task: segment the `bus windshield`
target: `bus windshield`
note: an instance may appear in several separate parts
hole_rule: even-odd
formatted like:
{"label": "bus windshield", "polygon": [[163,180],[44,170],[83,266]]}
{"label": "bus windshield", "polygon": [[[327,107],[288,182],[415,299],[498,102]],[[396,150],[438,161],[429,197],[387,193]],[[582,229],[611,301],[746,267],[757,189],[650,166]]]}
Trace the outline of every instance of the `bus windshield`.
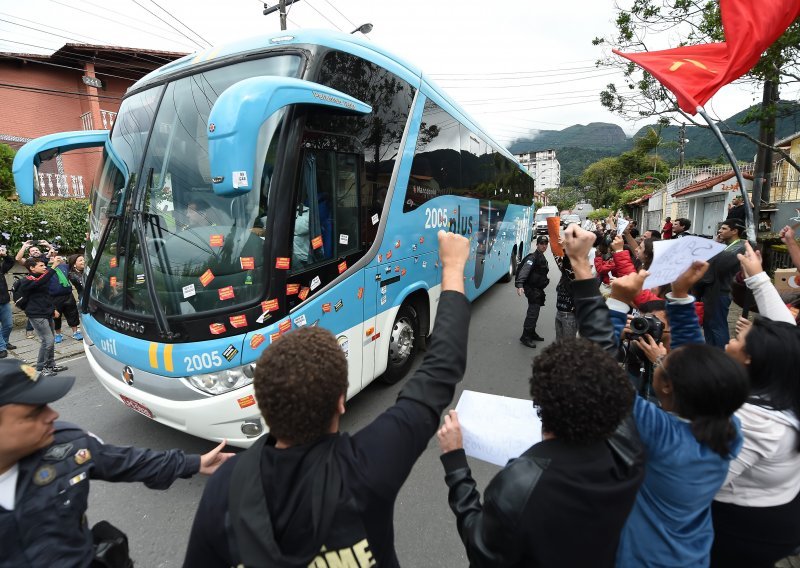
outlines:
{"label": "bus windshield", "polygon": [[[214,194],[209,170],[206,129],[209,113],[218,96],[231,85],[248,77],[266,75],[299,76],[302,62],[301,56],[286,54],[217,68],[179,79],[153,90],[163,91],[157,111],[147,116],[126,115],[124,104],[120,111],[111,140],[112,149],[123,148],[130,171],[138,172],[139,178],[127,184],[137,187],[135,197],[126,197],[128,210],[139,214],[144,233],[135,230],[134,215],[123,216],[110,233],[101,254],[92,286],[94,300],[118,310],[147,315],[154,313],[148,290],[155,290],[165,316],[183,316],[251,303],[261,296],[269,276],[263,261],[268,193],[284,112],[277,112],[264,123],[259,136],[259,155],[266,156],[259,185],[249,193],[233,198]],[[91,213],[94,232],[109,222],[107,208],[95,207]],[[149,258],[152,282],[147,282],[144,258]],[[152,101],[146,91],[130,97]],[[105,164],[103,168],[116,173],[115,166]],[[131,132],[136,132],[136,144],[130,142]]]}

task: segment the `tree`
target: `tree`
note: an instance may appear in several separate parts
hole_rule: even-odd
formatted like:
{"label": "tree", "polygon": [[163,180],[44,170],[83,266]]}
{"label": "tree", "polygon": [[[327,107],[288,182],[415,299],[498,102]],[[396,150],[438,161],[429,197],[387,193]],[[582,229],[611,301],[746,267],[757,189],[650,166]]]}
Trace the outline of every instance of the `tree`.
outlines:
{"label": "tree", "polygon": [[587,196],[595,208],[614,207],[620,205],[620,195],[625,191],[630,180],[647,177],[662,183],[668,175],[668,166],[661,158],[650,156],[646,153],[649,149],[649,145],[643,144],[638,146],[633,150],[623,153],[616,157],[604,158],[588,166],[581,177],[582,184],[587,188]]}
{"label": "tree", "polygon": [[549,204],[557,207],[560,211],[573,209],[579,200],[583,198],[583,190],[576,187],[567,187],[561,186],[561,187],[548,190],[547,195]]}
{"label": "tree", "polygon": [[[629,10],[617,8],[616,36],[607,38],[594,38],[593,44],[613,47],[623,51],[634,52],[651,50],[655,47],[649,43],[652,38],[679,37],[679,45],[686,45],[725,41],[720,15],[719,3],[706,0],[635,0]],[[760,151],[756,166],[756,178],[760,172],[768,180],[768,166],[771,162],[769,151],[778,151],[795,168],[800,169],[787,153],[774,147],[775,120],[783,107],[777,105],[780,85],[800,82],[800,18],[764,53],[759,61],[742,80],[763,85],[764,95],[762,105],[748,115],[745,124],[750,121],[759,121],[761,125],[759,140],[723,124],[722,133],[744,136],[759,145]],[[704,127],[679,109],[673,95],[651,75],[634,64],[617,56],[609,54],[597,62],[598,66],[618,68],[623,71],[624,83],[620,89],[612,82],[601,93],[601,103],[611,111],[628,118],[659,117],[669,120],[680,116],[698,126]]]}
{"label": "tree", "polygon": [[0,144],[0,196],[7,198],[13,195],[15,191],[15,186],[13,178],[12,168],[15,152],[11,147],[5,144]]}

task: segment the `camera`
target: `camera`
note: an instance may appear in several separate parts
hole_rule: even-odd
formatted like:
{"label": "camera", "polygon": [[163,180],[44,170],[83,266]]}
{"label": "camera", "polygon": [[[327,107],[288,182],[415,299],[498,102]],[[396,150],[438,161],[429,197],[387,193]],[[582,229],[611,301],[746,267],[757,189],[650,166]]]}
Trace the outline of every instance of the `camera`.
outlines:
{"label": "camera", "polygon": [[646,314],[633,317],[630,322],[631,335],[634,337],[642,337],[648,334],[653,338],[655,342],[660,342],[663,336],[664,326],[663,322],[658,318],[651,314]]}

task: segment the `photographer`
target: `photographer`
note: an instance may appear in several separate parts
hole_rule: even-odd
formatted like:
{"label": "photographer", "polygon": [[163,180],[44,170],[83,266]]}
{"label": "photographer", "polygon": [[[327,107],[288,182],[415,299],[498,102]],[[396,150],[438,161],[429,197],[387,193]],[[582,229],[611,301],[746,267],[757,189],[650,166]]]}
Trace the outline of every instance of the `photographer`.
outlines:
{"label": "photographer", "polygon": [[0,245],[0,274],[2,274],[3,281],[0,287],[0,359],[7,357],[9,349],[16,349],[16,346],[10,344],[10,336],[13,325],[11,301],[6,275],[15,265],[15,259],[8,256],[7,245]]}
{"label": "photographer", "polygon": [[[708,565],[712,541],[711,502],[726,478],[730,461],[738,454],[743,442],[739,425],[733,414],[745,401],[748,391],[747,376],[742,366],[714,348],[689,343],[700,340],[699,327],[688,290],[707,271],[707,263],[695,263],[673,283],[673,292],[667,296],[667,311],[677,328],[675,319],[687,318],[691,325],[680,325],[688,332],[672,334],[672,350],[667,356],[662,348],[642,341],[642,347],[657,352],[653,386],[659,405],[636,396],[633,413],[647,456],[645,479],[623,531],[617,556],[617,566],[687,566]],[[611,352],[617,349],[617,334],[624,326],[629,305],[640,292],[647,273],[631,274],[613,281],[610,306],[603,301],[588,263],[582,260],[594,240],[593,235],[576,227],[569,227],[565,235],[565,247],[573,262],[576,312],[580,335]]]}

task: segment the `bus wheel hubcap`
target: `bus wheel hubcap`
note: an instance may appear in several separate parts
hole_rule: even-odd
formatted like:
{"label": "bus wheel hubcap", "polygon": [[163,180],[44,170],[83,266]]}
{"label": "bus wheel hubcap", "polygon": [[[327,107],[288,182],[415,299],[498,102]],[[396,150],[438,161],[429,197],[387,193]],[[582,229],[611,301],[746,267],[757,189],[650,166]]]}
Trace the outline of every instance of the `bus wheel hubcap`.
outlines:
{"label": "bus wheel hubcap", "polygon": [[404,317],[400,319],[396,322],[392,331],[389,349],[390,357],[392,364],[397,366],[402,364],[412,355],[414,340],[414,329],[411,321]]}

